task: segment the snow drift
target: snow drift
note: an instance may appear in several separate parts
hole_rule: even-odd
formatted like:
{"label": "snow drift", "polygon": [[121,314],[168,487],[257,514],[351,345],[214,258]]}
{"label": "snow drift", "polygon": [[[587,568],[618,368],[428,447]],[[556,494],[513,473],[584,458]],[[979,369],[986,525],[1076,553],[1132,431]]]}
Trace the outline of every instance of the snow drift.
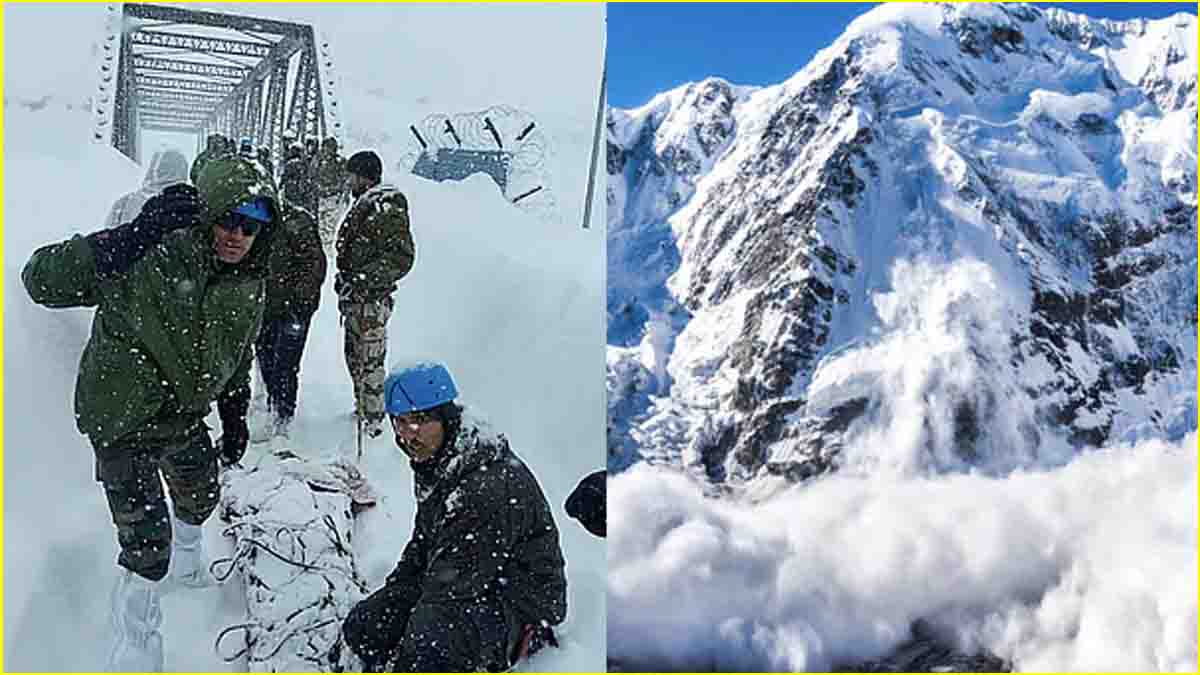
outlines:
{"label": "snow drift", "polygon": [[[576,482],[603,461],[602,391],[598,376],[601,328],[594,315],[601,298],[603,240],[580,227],[600,69],[603,7],[495,7],[260,5],[222,5],[211,9],[312,23],[335,47],[337,88],[348,150],[374,147],[385,160],[385,176],[408,196],[418,253],[415,268],[396,295],[396,311],[390,326],[389,361],[425,357],[446,361],[470,405],[486,412],[541,481],[561,531],[568,574],[570,615],[561,632],[563,649],[540,655],[527,668],[590,672],[603,669],[605,546],[567,517],[561,507]],[[50,311],[31,305],[19,282],[20,267],[37,246],[98,228],[113,199],[140,184],[141,169],[106,146],[89,144],[88,100],[96,85],[90,45],[103,36],[104,7],[81,7],[66,14],[47,7],[6,7],[6,55],[13,66],[6,71],[5,234],[6,531],[5,668],[12,670],[95,670],[104,658],[108,593],[115,573],[116,542],[101,489],[93,480],[92,448],[75,430],[71,404],[76,365],[91,321],[88,311]],[[507,203],[485,176],[441,184],[409,176],[398,165],[410,124],[440,110],[482,110],[499,103],[530,112],[555,148],[544,166],[553,179],[562,220],[557,224],[530,217]],[[302,368],[298,411],[289,445],[300,455],[353,454],[352,389],[344,367],[335,300],[329,287],[314,320]],[[414,509],[409,467],[388,441],[369,444],[362,468],[381,495],[379,505],[358,516],[354,543],[359,571],[373,590],[390,572],[409,534]],[[218,631],[245,619],[246,601],[239,584],[172,595],[163,601],[167,669],[203,672],[245,667],[221,662],[212,646]],[[215,518],[204,527],[209,548],[216,556],[233,554]],[[191,139],[155,136],[152,144],[172,142],[191,155]],[[51,21],[60,39],[43,40]],[[251,446],[250,459],[267,448]]]}

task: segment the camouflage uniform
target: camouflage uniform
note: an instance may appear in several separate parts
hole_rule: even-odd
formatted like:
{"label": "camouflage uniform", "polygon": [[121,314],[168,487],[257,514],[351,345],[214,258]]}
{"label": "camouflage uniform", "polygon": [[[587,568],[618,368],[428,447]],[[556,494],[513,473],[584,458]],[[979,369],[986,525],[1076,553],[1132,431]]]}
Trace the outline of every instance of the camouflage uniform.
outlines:
{"label": "camouflage uniform", "polygon": [[282,196],[293,205],[304,209],[315,216],[315,209],[311,203],[314,191],[314,185],[309,162],[303,155],[303,147],[298,144],[294,144],[287,149],[280,182]]}
{"label": "camouflage uniform", "polygon": [[104,486],[121,549],[119,564],[154,582],[167,574],[172,531],[158,471],[162,470],[178,519],[191,525],[203,524],[218,501],[217,457],[203,420],[217,401],[223,425],[246,410],[240,393],[248,388],[253,343],[264,313],[265,286],[273,227],[261,231],[245,259],[236,265],[221,264],[213,249],[213,224],[254,195],[274,198],[268,182],[250,164],[236,160],[212,160],[201,172],[197,187],[208,208],[196,225],[171,232],[120,275],[101,276],[96,253],[87,239],[79,237],[37,249],[23,270],[22,281],[34,302],[49,307],[97,307],[90,336],[82,356],[74,394],[78,429],[89,437],[95,452],[97,480]]}
{"label": "camouflage uniform", "polygon": [[316,177],[319,196],[319,222],[321,241],[327,247],[333,246],[335,240],[338,218],[347,198],[346,185],[347,176],[344,159],[340,156],[336,139],[330,137],[324,141],[319,152]]}
{"label": "camouflage uniform", "polygon": [[339,297],[338,305],[345,327],[344,351],[348,370],[354,383],[357,412],[368,425],[378,425],[384,418],[383,389],[387,343],[387,324],[393,310],[392,294],[398,281],[410,271],[415,257],[415,249],[410,230],[406,198],[396,188],[386,185],[377,185],[358,197],[347,213],[337,235],[337,275],[334,288]]}
{"label": "camouflage uniform", "polygon": [[164,447],[149,449],[138,447],[121,448],[110,457],[97,460],[96,479],[103,485],[120,545],[119,564],[148,578],[155,579],[164,577],[169,567],[172,535],[169,515],[159,474],[160,470],[171,494],[175,516],[185,523],[198,526],[203,524],[215,509],[220,491],[216,455],[205,428],[199,426],[190,434]]}

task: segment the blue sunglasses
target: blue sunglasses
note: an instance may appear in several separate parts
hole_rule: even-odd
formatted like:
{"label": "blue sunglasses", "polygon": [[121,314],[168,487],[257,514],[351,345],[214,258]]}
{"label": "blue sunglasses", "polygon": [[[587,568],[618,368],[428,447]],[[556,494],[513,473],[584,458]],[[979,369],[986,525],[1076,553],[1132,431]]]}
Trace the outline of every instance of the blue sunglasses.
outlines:
{"label": "blue sunglasses", "polygon": [[229,215],[225,220],[218,223],[221,228],[230,232],[235,232],[239,230],[247,237],[256,235],[267,223],[263,221],[252,218],[240,213],[234,212]]}

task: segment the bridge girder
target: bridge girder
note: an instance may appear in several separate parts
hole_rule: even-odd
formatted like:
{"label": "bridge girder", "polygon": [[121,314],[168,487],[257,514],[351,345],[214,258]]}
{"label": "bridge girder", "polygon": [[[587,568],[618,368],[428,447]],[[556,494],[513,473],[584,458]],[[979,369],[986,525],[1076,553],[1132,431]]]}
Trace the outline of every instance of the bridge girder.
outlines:
{"label": "bridge girder", "polygon": [[228,78],[235,81],[242,79],[252,68],[220,64],[202,63],[190,61],[138,56],[134,56],[133,65],[135,69],[152,70],[181,74],[198,75]]}
{"label": "bridge girder", "polygon": [[162,76],[142,75],[138,77],[138,87],[155,87],[176,90],[209,93],[223,96],[231,92],[235,85],[230,83],[191,79],[185,79]]}
{"label": "bridge girder", "polygon": [[141,101],[145,103],[154,103],[163,102],[178,103],[207,108],[216,108],[223,99],[219,97],[191,94],[165,89],[154,89],[139,87],[138,92]]}
{"label": "bridge girder", "polygon": [[[299,137],[326,132],[319,65],[312,26],[261,18],[140,3],[123,4],[124,29],[121,34],[112,144],[132,158],[138,159],[137,130],[166,130],[203,135],[217,131],[231,137],[251,137],[252,142],[270,147],[277,158],[282,156],[282,135],[289,128]],[[225,29],[225,35],[214,35],[212,29],[190,34],[197,26]]]}
{"label": "bridge girder", "polygon": [[161,31],[140,30],[131,34],[132,43],[180,49],[200,53],[211,53],[241,56],[262,57],[267,56],[273,46],[269,43],[261,43],[239,40],[197,36]]}

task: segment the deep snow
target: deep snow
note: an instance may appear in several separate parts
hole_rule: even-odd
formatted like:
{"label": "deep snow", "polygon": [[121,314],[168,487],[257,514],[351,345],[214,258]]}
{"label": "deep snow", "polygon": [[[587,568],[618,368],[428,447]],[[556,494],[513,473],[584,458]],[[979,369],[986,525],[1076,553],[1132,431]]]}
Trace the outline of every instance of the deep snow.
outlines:
{"label": "deep snow", "polygon": [[[562,511],[562,503],[580,478],[599,467],[603,458],[602,330],[598,310],[602,296],[603,236],[580,228],[600,71],[603,6],[245,5],[222,4],[211,9],[309,22],[331,43],[347,149],[376,148],[385,160],[385,180],[396,183],[409,199],[418,256],[413,272],[402,282],[390,328],[388,362],[426,357],[447,361],[467,402],[490,417],[541,480],[559,525],[568,567],[570,615],[560,632],[565,646],[528,664],[539,671],[598,671],[604,667],[605,542],[592,537]],[[93,121],[85,106],[97,83],[94,44],[103,38],[104,6],[5,6],[6,39],[4,288],[6,337],[5,666],[7,670],[95,670],[103,665],[109,587],[115,575],[116,536],[93,471],[91,446],[75,431],[71,403],[76,364],[89,329],[90,310],[49,311],[32,305],[19,282],[20,268],[35,247],[99,227],[113,199],[140,184],[142,170],[106,146],[87,143]],[[532,114],[552,146],[545,169],[554,184],[560,222],[535,218],[509,205],[485,176],[438,184],[408,175],[397,166],[409,125],[433,113],[481,110],[502,103]],[[353,453],[352,392],[342,359],[342,340],[330,281],[312,327],[302,367],[298,414],[290,446],[306,454]],[[380,586],[407,539],[414,510],[408,462],[389,443],[369,443],[364,469],[384,500],[358,523],[359,566],[372,588]],[[215,657],[212,644],[218,630],[242,620],[245,604],[236,583],[216,590],[172,593],[164,602],[167,670],[210,671],[232,668]],[[204,528],[214,556],[231,550],[214,518]],[[162,142],[192,141],[158,135],[149,141],[147,154]],[[43,39],[53,21],[56,40]]]}
{"label": "deep snow", "polygon": [[[1078,267],[1070,226],[1107,213],[1150,226],[1164,223],[1166,203],[1196,203],[1196,15],[1116,25],[1107,47],[1059,40],[1058,34],[1095,29],[1084,16],[1051,10],[1043,16],[1002,4],[888,3],[852,22],[842,37],[786,82],[761,88],[735,86],[714,77],[665,92],[638,109],[610,110],[609,281],[608,375],[611,478],[609,608],[609,655],[625,669],[826,670],[884,657],[907,640],[915,619],[931,620],[956,647],[989,649],[1021,670],[1194,670],[1197,662],[1194,210],[1172,237],[1104,263],[1150,260],[1160,247],[1180,263],[1121,288],[1125,323],[1085,325],[1086,346],[1064,334],[1063,357],[1056,363],[1013,338],[1028,334],[1035,284],[1069,293],[1089,291],[1092,270]],[[1064,373],[1091,385],[1128,354],[1143,352],[1157,339],[1179,356],[1178,364],[1114,394],[1112,402],[1081,414],[1076,425],[1112,430],[1103,448],[1081,447],[1045,414],[1045,403],[1065,396]],[[1018,228],[990,217],[962,194],[1012,196],[1051,242],[1032,244]],[[831,448],[835,471],[795,486],[773,471]],[[987,46],[1010,23],[1020,28],[1026,50]],[[968,54],[973,25],[985,52]],[[954,419],[965,401],[970,420]]]}

